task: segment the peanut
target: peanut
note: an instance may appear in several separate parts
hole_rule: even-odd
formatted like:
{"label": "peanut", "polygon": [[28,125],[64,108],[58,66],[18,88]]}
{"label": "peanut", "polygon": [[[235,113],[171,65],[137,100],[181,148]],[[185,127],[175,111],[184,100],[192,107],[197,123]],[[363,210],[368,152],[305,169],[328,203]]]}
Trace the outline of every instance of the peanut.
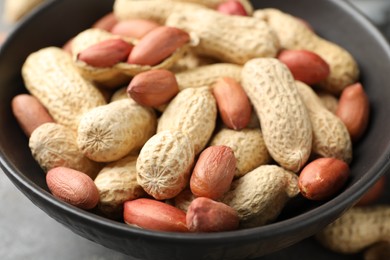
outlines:
{"label": "peanut", "polygon": [[378,206],[362,207],[353,207],[346,212],[335,221],[326,227],[316,235],[317,240],[325,247],[333,251],[346,254],[357,253],[377,242],[390,240],[390,232],[388,223],[390,216],[390,207],[383,205],[376,205]]}
{"label": "peanut", "polygon": [[212,199],[200,197],[193,200],[189,206],[186,216],[186,224],[189,230],[193,232],[219,232],[233,230],[237,229],[239,226],[239,218],[237,213],[235,210],[223,203],[214,201]]}
{"label": "peanut", "polygon": [[190,179],[190,188],[193,194],[198,197],[205,197],[216,200],[220,198],[229,190],[235,173],[236,165],[236,159],[233,150],[227,146],[208,146],[200,155],[196,163]]}
{"label": "peanut", "polygon": [[136,164],[137,170],[137,181],[149,195],[153,196],[156,200],[169,199],[174,197],[178,194],[187,186],[190,176],[190,172],[193,166],[195,154],[193,145],[190,139],[183,133],[179,131],[160,131],[146,142],[141,150]]}
{"label": "peanut", "polygon": [[299,95],[293,76],[285,65],[276,59],[272,58],[258,58],[250,61],[245,64],[242,72],[242,85],[255,109],[260,121],[262,131],[265,143],[269,152],[273,159],[286,169],[298,172],[304,165],[308,159],[311,153],[312,143],[312,129],[309,114]]}
{"label": "peanut", "polygon": [[203,87],[201,88],[191,88],[180,91],[169,104],[161,116],[158,123],[157,132],[168,130],[176,130],[181,131],[185,134],[188,135],[194,146],[195,154],[199,154],[207,144],[215,128],[217,113],[216,102],[209,88],[207,87]]}
{"label": "peanut", "polygon": [[388,241],[381,241],[383,242],[379,242],[369,247],[364,253],[364,260],[383,260],[390,259],[390,242]]}
{"label": "peanut", "polygon": [[282,62],[287,65],[293,75],[295,79],[303,82],[309,85],[313,85],[325,80],[329,76],[330,72],[329,66],[320,56],[313,52],[305,50],[282,50],[278,55],[278,59]]}
{"label": "peanut", "polygon": [[343,122],[346,126],[353,142],[357,142],[361,138],[365,131],[368,125],[370,110],[370,106],[368,97],[360,83],[358,83],[348,86],[343,90],[339,99],[339,104],[337,109],[336,114]]}
{"label": "peanut", "polygon": [[127,89],[128,95],[141,105],[146,106],[157,107],[165,104],[169,102],[179,91],[178,85],[174,74],[168,70],[162,69],[157,70],[153,70],[141,73],[135,76],[131,81]]}
{"label": "peanut", "polygon": [[221,13],[229,15],[235,15],[248,16],[248,15],[245,9],[241,3],[240,2],[240,1],[233,0],[229,0],[218,5],[216,10]]}
{"label": "peanut", "polygon": [[153,69],[159,69],[163,68],[167,69],[173,66],[176,61],[182,57],[192,43],[189,43],[176,50],[175,52],[160,63],[155,66],[142,65],[138,64],[130,64],[126,62],[120,62],[108,68],[102,68],[91,66],[77,59],[79,53],[91,46],[100,42],[112,39],[121,39],[131,44],[137,45],[137,41],[131,38],[124,37],[102,30],[94,28],[95,29],[88,29],[79,33],[74,38],[72,45],[73,60],[77,68],[83,77],[87,79],[101,84],[107,87],[116,88],[128,83],[132,77],[139,73]]}
{"label": "peanut", "polygon": [[98,208],[107,216],[114,219],[120,219],[123,215],[123,203],[129,200],[133,200],[145,195],[145,192],[137,181],[137,177],[136,166],[137,156],[130,155],[107,165],[99,172],[94,181],[95,184],[99,192],[99,201]]}
{"label": "peanut", "polygon": [[235,178],[244,176],[247,173],[253,170],[259,166],[269,163],[271,160],[270,156],[264,142],[263,136],[260,129],[244,129],[239,131],[223,128],[216,133],[212,138],[209,145],[222,145],[229,146],[234,152],[237,161],[236,166]]}
{"label": "peanut", "polygon": [[46,177],[46,181],[49,189],[53,195],[61,200],[66,202],[77,207],[84,209],[91,209],[95,207],[98,203],[99,199],[99,194],[97,189],[92,179],[87,175],[82,172],[74,170],[69,168],[63,167],[57,167],[48,171]]}
{"label": "peanut", "polygon": [[118,23],[118,21],[113,12],[110,12],[108,13],[99,19],[90,27],[95,28],[96,28],[108,31],[111,31],[114,26]]}
{"label": "peanut", "polygon": [[185,10],[189,10],[191,11],[196,9],[205,8],[204,6],[197,4],[191,3],[187,3],[171,1],[164,1],[164,3],[160,2],[162,1],[150,0],[136,1],[134,0],[116,0],[113,7],[115,15],[119,20],[138,19],[145,19],[153,21],[159,24],[164,24],[167,18],[171,13],[176,12],[181,12]]}
{"label": "peanut", "polygon": [[279,43],[274,34],[265,22],[259,22],[259,20],[252,17],[234,16],[228,16],[209,9],[197,9],[193,10],[185,10],[176,13],[174,12],[169,16],[166,22],[166,26],[171,26],[179,28],[198,36],[199,38],[199,44],[194,47],[195,52],[201,55],[208,56],[219,59],[223,62],[228,62],[236,64],[243,64],[249,60],[258,57],[275,57],[279,49]]}
{"label": "peanut", "polygon": [[187,70],[182,72],[176,73],[176,77],[180,90],[188,88],[194,88],[199,87],[210,86],[222,77],[230,77],[234,79],[239,82],[241,81],[241,76],[242,66],[226,63],[217,63],[215,64],[206,65]]}
{"label": "peanut", "polygon": [[329,111],[323,106],[321,101],[314,91],[307,85],[296,80],[296,85],[301,98],[303,101],[308,111],[313,131],[313,139],[312,150],[314,154],[324,157],[333,157],[344,161],[350,163],[352,159],[352,143],[347,129],[343,122],[335,115]]}
{"label": "peanut", "polygon": [[94,85],[82,77],[74,66],[71,57],[65,52],[59,48],[55,47],[48,47],[40,50],[29,55],[22,67],[22,75],[27,89],[33,95],[45,106],[50,114],[57,123],[62,124],[72,129],[76,130],[81,116],[86,112],[93,108],[106,104],[104,97]]}
{"label": "peanut", "polygon": [[61,166],[74,169],[83,172],[93,178],[95,178],[97,174],[102,167],[101,165],[85,157],[81,150],[78,148],[76,140],[76,132],[62,125],[48,122],[41,125],[33,131],[29,140],[29,146],[33,156],[40,166],[46,172],[53,168]]}
{"label": "peanut", "polygon": [[180,209],[184,211],[185,212],[187,212],[187,210],[190,204],[196,197],[191,191],[189,188],[187,189],[185,189],[176,196],[175,196],[173,200],[173,204],[175,207]]}
{"label": "peanut", "polygon": [[41,103],[38,99],[31,95],[27,94],[19,94],[12,99],[12,111],[20,126],[28,138],[30,137],[32,132],[38,127],[44,123],[53,122],[55,121],[53,119],[46,109]]}
{"label": "peanut", "polygon": [[79,147],[85,155],[92,160],[100,162],[111,162],[122,158],[131,152],[141,148],[148,139],[155,133],[156,127],[156,117],[153,111],[134,103],[134,101],[127,99],[122,99],[93,109],[84,114],[80,121],[77,133],[77,143]]}
{"label": "peanut", "polygon": [[111,67],[120,62],[126,61],[134,46],[120,39],[110,39],[98,43],[87,48],[79,53],[77,59],[86,63],[91,66],[98,67]]}
{"label": "peanut", "polygon": [[124,202],[124,219],[125,223],[141,228],[149,229],[153,230],[175,232],[188,232],[188,229],[186,225],[186,213],[172,206],[162,202],[150,199],[141,198],[134,200]]}
{"label": "peanut", "polygon": [[166,26],[159,26],[151,31],[142,38],[134,48],[130,54],[127,61],[128,63],[133,64],[146,65],[153,66],[158,64],[171,55],[178,49],[190,41],[190,35],[184,31],[177,28]]}
{"label": "peanut", "polygon": [[301,193],[303,196],[311,200],[325,200],[330,198],[337,194],[345,184],[348,179],[350,174],[350,170],[348,165],[344,161],[333,158],[320,158],[311,162],[304,167],[299,176],[299,182],[298,182]]}
{"label": "peanut", "polygon": [[328,92],[322,91],[317,90],[316,93],[320,99],[323,105],[326,108],[331,112],[334,114],[336,114],[337,109],[338,105],[338,98]]}
{"label": "peanut", "polygon": [[291,15],[276,9],[266,8],[254,12],[254,17],[264,21],[274,30],[280,40],[281,48],[296,50],[301,49],[310,51],[316,53],[326,61],[330,67],[330,74],[328,78],[320,84],[323,89],[335,94],[339,94],[346,86],[356,82],[359,76],[359,69],[357,63],[349,52],[342,47],[320,37],[311,30],[302,21]]}
{"label": "peanut", "polygon": [[4,20],[10,23],[15,23],[19,21],[35,8],[44,2],[44,0],[21,0],[17,1],[13,0],[8,0],[4,1]]}
{"label": "peanut", "polygon": [[[189,2],[205,6],[211,9],[218,9],[219,6],[224,4],[230,2],[230,0],[175,0],[173,1],[185,2]],[[245,12],[247,15],[251,15],[253,12],[253,7],[250,1],[246,0],[238,0],[237,2],[243,7]]]}
{"label": "peanut", "polygon": [[113,34],[139,39],[140,39],[152,30],[160,26],[160,25],[152,21],[144,19],[131,19],[127,20],[120,21],[109,31]]}
{"label": "peanut", "polygon": [[248,125],[251,118],[252,107],[246,94],[241,85],[236,81],[232,78],[228,77],[223,77],[218,80],[212,87],[212,91],[217,103],[218,110],[224,124],[230,128],[235,130],[239,130],[244,128]]}
{"label": "peanut", "polygon": [[298,178],[295,173],[286,170],[276,165],[263,165],[246,174],[246,175],[232,182],[231,190],[226,193],[220,201],[224,203],[236,210],[240,219],[240,227],[245,228],[255,227],[263,225],[275,220],[280,213],[282,209],[289,199],[299,194],[298,182]]}
{"label": "peanut", "polygon": [[355,205],[356,206],[365,206],[370,205],[375,202],[384,194],[387,178],[386,176],[381,176],[378,181],[376,181],[374,185],[363,195]]}

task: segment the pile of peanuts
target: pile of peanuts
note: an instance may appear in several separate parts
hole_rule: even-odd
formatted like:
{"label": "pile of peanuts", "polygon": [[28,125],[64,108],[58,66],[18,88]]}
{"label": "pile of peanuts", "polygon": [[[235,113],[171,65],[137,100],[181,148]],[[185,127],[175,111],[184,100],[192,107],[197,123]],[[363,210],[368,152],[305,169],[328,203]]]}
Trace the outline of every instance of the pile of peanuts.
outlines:
{"label": "pile of peanuts", "polygon": [[340,193],[349,177],[353,146],[364,135],[369,118],[369,100],[359,79],[359,68],[353,57],[342,47],[320,37],[306,21],[279,10],[271,8],[255,10],[248,0],[170,0],[116,0],[112,12],[101,18],[90,28],[76,35],[61,47],[46,47],[29,55],[22,68],[22,75],[29,94],[20,94],[12,100],[13,113],[27,136],[32,154],[46,174],[47,185],[54,196],[79,208],[98,211],[102,215],[142,228],[175,232],[216,232],[261,226],[276,220],[286,203],[299,195],[311,200],[326,201]]}

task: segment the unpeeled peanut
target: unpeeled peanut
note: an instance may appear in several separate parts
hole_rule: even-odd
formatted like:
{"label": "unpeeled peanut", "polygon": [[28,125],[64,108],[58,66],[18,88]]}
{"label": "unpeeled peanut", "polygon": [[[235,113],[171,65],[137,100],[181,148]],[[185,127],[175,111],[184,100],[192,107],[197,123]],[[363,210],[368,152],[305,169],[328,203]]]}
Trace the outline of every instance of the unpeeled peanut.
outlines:
{"label": "unpeeled peanut", "polygon": [[232,208],[222,202],[218,202],[208,198],[200,197],[193,200],[190,204],[187,211],[186,216],[186,224],[189,230],[193,232],[219,232],[233,230],[237,229],[239,226],[239,218],[237,212]]}
{"label": "unpeeled peanut", "polygon": [[169,199],[174,197],[178,194],[188,185],[191,170],[193,166],[195,156],[193,144],[186,134],[179,131],[160,131],[149,139],[142,148],[138,157],[136,166],[137,168],[137,181],[149,195],[153,196],[156,200]]}
{"label": "unpeeled peanut", "polygon": [[123,215],[125,223],[139,227],[148,229],[153,230],[163,231],[178,232],[188,232],[188,229],[186,225],[186,216],[185,212],[172,206],[162,202],[156,200],[144,198],[132,200],[124,202],[124,213]]}
{"label": "unpeeled peanut", "polygon": [[46,177],[46,181],[49,189],[53,195],[61,200],[66,202],[77,207],[84,209],[91,209],[95,207],[98,203],[99,199],[99,193],[96,186],[93,181],[89,176],[82,172],[68,168],[64,167],[57,167],[48,171]]}
{"label": "unpeeled peanut", "polygon": [[216,200],[222,197],[229,189],[235,173],[236,165],[236,159],[233,150],[227,146],[210,146],[202,151],[202,152],[197,160],[190,179],[190,187],[193,194],[198,197],[205,197]]}
{"label": "unpeeled peanut", "polygon": [[358,141],[364,133],[368,125],[369,120],[370,108],[369,100],[367,95],[360,82],[352,85],[348,86],[343,90],[339,99],[339,102],[336,114],[343,122],[346,126],[351,137],[354,142]]}
{"label": "unpeeled peanut", "polygon": [[212,87],[212,91],[217,103],[218,110],[224,124],[230,128],[235,130],[239,130],[244,128],[248,125],[251,118],[252,107],[248,98],[248,97],[242,87],[235,79],[228,77],[223,77],[218,80]]}
{"label": "unpeeled peanut", "polygon": [[304,167],[299,176],[299,182],[298,182],[301,193],[303,196],[311,200],[323,200],[328,199],[337,194],[340,190],[345,184],[348,179],[350,174],[350,170],[348,164],[341,160],[334,158],[320,158],[311,162]]}
{"label": "unpeeled peanut", "polygon": [[264,139],[268,150],[273,159],[286,169],[298,172],[305,164],[311,154],[312,142],[312,129],[309,114],[298,92],[293,76],[285,64],[274,58],[257,58],[249,61],[245,64],[242,73],[242,85],[254,107],[259,118]]}
{"label": "unpeeled peanut", "polygon": [[122,158],[131,152],[141,148],[148,139],[155,133],[156,127],[156,117],[154,112],[150,109],[140,106],[130,99],[122,99],[103,106],[97,107],[89,111],[83,115],[80,121],[77,132],[77,143],[79,148],[86,156],[92,160],[100,162],[111,162]]}
{"label": "unpeeled peanut", "polygon": [[333,251],[346,254],[357,253],[374,244],[381,241],[390,241],[390,227],[389,223],[390,215],[390,208],[385,205],[376,205],[378,206],[362,207],[353,207],[346,212],[335,221],[326,227],[316,235],[316,239],[325,247]]}
{"label": "unpeeled peanut", "polygon": [[38,99],[31,95],[27,94],[19,94],[12,99],[12,111],[20,126],[28,138],[36,128],[44,123],[53,122],[55,121],[48,112],[47,110],[41,103]]}

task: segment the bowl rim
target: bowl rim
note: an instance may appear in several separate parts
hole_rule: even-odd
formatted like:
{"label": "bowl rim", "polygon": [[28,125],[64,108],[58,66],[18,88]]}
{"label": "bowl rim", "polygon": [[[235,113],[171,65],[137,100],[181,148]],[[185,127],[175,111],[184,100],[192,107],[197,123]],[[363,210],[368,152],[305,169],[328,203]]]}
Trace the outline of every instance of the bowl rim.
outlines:
{"label": "bowl rim", "polygon": [[[386,150],[366,174],[336,197],[320,205],[301,214],[282,220],[262,226],[246,229],[214,233],[190,233],[166,232],[143,229],[130,226],[124,223],[112,220],[85,210],[80,209],[57,199],[48,192],[36,184],[17,169],[6,158],[5,152],[0,147],[0,166],[4,172],[16,187],[30,199],[35,204],[31,197],[33,196],[46,203],[90,224],[98,225],[106,230],[110,230],[127,235],[131,234],[135,236],[163,240],[168,240],[174,243],[190,243],[195,242],[199,244],[207,244],[220,243],[221,239],[225,242],[237,242],[238,237],[243,242],[257,238],[265,238],[291,232],[316,223],[320,223],[330,215],[340,216],[345,211],[352,206],[350,201],[357,201],[390,167],[390,145]],[[365,15],[348,1],[344,0],[327,0],[340,8],[358,20],[360,24],[370,31],[378,43],[387,54],[390,61],[390,48],[386,39]],[[7,48],[8,44],[17,33],[25,27],[28,22],[41,12],[45,12],[60,1],[50,0],[42,4],[42,6],[34,10],[24,18],[15,27],[0,48],[0,54]]]}

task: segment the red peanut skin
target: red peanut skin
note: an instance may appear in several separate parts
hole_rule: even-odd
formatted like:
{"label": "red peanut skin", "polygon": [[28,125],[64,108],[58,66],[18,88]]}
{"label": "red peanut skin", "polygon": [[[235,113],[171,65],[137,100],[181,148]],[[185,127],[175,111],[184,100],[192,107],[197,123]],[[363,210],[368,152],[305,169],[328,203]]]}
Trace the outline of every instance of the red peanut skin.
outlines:
{"label": "red peanut skin", "polygon": [[327,62],[315,53],[310,51],[304,50],[282,50],[278,55],[278,59],[286,65],[290,70],[295,79],[303,82],[309,85],[313,85],[318,83],[324,80],[329,76],[330,72],[330,68]]}
{"label": "red peanut skin", "polygon": [[126,201],[124,204],[124,219],[125,223],[147,229],[160,231],[177,232],[188,232],[186,224],[186,214],[185,212],[166,203],[151,199],[143,198],[130,201]]}
{"label": "red peanut skin", "polygon": [[230,188],[235,173],[236,165],[236,159],[233,150],[227,146],[210,146],[201,153],[196,163],[190,179],[190,188],[193,194],[197,197],[205,197],[216,200],[222,197]]}
{"label": "red peanut skin", "polygon": [[92,209],[98,204],[99,200],[99,192],[93,180],[86,174],[82,172],[65,167],[57,167],[48,171],[46,177],[46,181],[49,189],[53,195],[59,199],[77,207],[83,209]]}
{"label": "red peanut skin", "polygon": [[362,86],[361,83],[356,83],[346,87],[342,92],[339,99],[339,103],[336,111],[336,115],[341,119],[346,126],[353,142],[356,142],[361,139],[367,127],[369,119],[370,109],[369,99]]}
{"label": "red peanut skin", "polygon": [[112,29],[111,28],[111,33],[113,34],[140,39],[148,33],[154,29],[160,26],[159,24],[149,20],[145,19],[131,19],[127,20],[121,21],[114,25]]}
{"label": "red peanut skin", "polygon": [[321,200],[325,200],[330,198],[336,194],[344,185],[348,179],[350,174],[350,170],[348,164],[341,160],[333,158],[320,158],[313,161],[304,167],[299,176],[298,184],[302,195],[308,199],[317,201]]}
{"label": "red peanut skin", "polygon": [[168,70],[162,69],[152,70],[140,73],[135,76],[131,81],[127,89],[128,95],[138,103],[141,105],[146,106],[157,107],[167,103],[179,92],[179,88],[174,74]]}
{"label": "red peanut skin", "polygon": [[188,228],[191,232],[217,232],[233,230],[238,229],[239,225],[239,218],[237,213],[234,209],[223,203],[212,200],[208,198],[200,197],[193,200],[188,208],[186,217],[186,221]]}
{"label": "red peanut skin", "polygon": [[86,63],[91,66],[96,67],[111,67],[120,62],[126,61],[134,46],[120,39],[109,39],[111,40],[106,40],[93,45],[86,49],[82,51],[78,55],[78,59]]}
{"label": "red peanut skin", "polygon": [[33,131],[42,124],[50,122],[54,122],[54,120],[51,116],[47,110],[37,98],[31,95],[27,94],[19,94],[13,98],[12,103],[12,110],[14,115],[23,131],[27,137],[30,137]]}
{"label": "red peanut skin", "polygon": [[242,87],[235,79],[228,77],[222,77],[213,85],[212,90],[214,96],[216,100],[218,109],[222,120],[225,125],[230,128],[236,130],[240,130],[248,126],[251,118],[252,107],[248,98],[248,97]]}
{"label": "red peanut skin", "polygon": [[233,15],[248,16],[248,15],[245,9],[242,4],[238,1],[234,0],[230,0],[220,4],[217,7],[217,11],[221,13],[229,15]]}
{"label": "red peanut skin", "polygon": [[134,48],[130,54],[127,62],[131,64],[146,65],[154,66],[160,63],[165,59],[174,53],[177,49],[181,47],[188,42],[189,42],[190,38],[189,34],[186,32],[177,28],[165,26],[161,26],[154,29],[144,36],[138,43]]}
{"label": "red peanut skin", "polygon": [[367,191],[355,205],[356,206],[367,206],[371,205],[379,199],[383,194],[385,189],[386,183],[386,176],[382,176],[371,188]]}
{"label": "red peanut skin", "polygon": [[92,28],[96,28],[104,30],[109,31],[118,23],[118,21],[115,16],[113,12],[111,12],[98,19],[92,26]]}

